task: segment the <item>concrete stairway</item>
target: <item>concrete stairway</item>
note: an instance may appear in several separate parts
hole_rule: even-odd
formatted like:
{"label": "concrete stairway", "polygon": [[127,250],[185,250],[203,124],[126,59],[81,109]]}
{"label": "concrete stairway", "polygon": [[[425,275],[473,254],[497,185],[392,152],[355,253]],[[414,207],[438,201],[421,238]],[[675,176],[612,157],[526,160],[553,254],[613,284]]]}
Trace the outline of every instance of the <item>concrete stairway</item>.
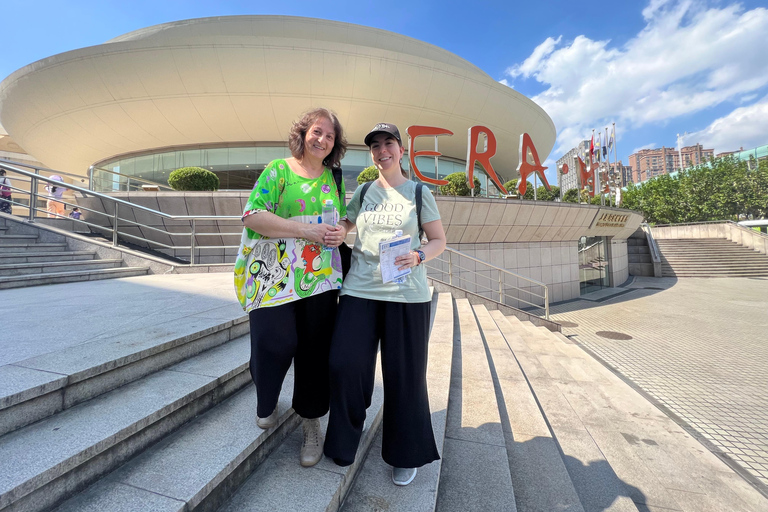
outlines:
{"label": "concrete stairway", "polygon": [[433,425],[442,459],[420,469],[414,482],[406,488],[395,487],[379,454],[383,393],[379,374],[356,463],[344,469],[325,459],[311,469],[297,464],[302,429],[290,406],[291,375],[287,378],[280,401],[281,416],[277,427],[264,432],[255,425],[256,398],[247,369],[249,347],[246,316],[221,323],[203,323],[155,340],[151,329],[101,347],[81,347],[0,368],[0,421],[7,433],[0,437],[0,511],[209,511],[300,510],[304,511],[437,510],[575,511],[722,510],[749,512],[764,510],[764,498],[635,391],[564,336],[440,292],[433,297],[433,324],[430,336],[428,379]]}
{"label": "concrete stairway", "polygon": [[657,239],[662,261],[662,277],[768,277],[768,257],[751,249],[726,239],[708,238],[706,239]]}
{"label": "concrete stairway", "polygon": [[40,285],[144,275],[148,272],[147,268],[123,266],[123,260],[112,258],[98,258],[95,250],[71,250],[68,246],[66,237],[39,230],[31,224],[21,225],[17,222],[9,222],[4,218],[0,218],[0,290],[5,289]]}
{"label": "concrete stairway", "polygon": [[627,240],[629,274],[633,276],[643,276],[654,277],[654,272],[652,259],[645,232],[641,229],[637,229]]}

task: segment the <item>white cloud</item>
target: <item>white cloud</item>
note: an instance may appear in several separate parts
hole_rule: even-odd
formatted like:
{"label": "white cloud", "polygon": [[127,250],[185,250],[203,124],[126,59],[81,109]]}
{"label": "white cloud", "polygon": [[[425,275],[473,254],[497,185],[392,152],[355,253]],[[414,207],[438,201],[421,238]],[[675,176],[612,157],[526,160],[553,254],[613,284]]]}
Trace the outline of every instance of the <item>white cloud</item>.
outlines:
{"label": "white cloud", "polygon": [[739,4],[711,8],[704,0],[651,0],[643,12],[647,25],[622,47],[611,46],[610,41],[596,41],[581,35],[570,42],[547,37],[522,64],[511,66],[507,71],[510,83],[519,77],[532,78],[545,85],[546,89],[532,98],[552,117],[558,130],[555,154],[563,154],[594,129],[617,122],[617,138],[621,139],[622,132],[647,124],[663,123],[678,116],[695,113],[727,101],[738,102],[768,85],[768,61],[765,57],[766,37],[768,33],[768,9],[758,8],[747,11]]}
{"label": "white cloud", "polygon": [[741,147],[748,149],[763,145],[768,144],[768,95],[759,101],[749,106],[737,108],[729,114],[714,121],[706,128],[698,132],[689,135],[685,138],[690,141],[698,141],[707,148],[714,148],[716,153],[737,150]]}

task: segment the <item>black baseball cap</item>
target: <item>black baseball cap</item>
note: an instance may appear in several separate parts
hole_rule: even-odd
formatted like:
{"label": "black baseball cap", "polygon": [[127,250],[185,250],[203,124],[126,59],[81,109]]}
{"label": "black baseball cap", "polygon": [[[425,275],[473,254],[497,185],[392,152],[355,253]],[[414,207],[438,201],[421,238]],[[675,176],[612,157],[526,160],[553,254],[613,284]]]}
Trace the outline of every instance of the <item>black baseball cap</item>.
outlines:
{"label": "black baseball cap", "polygon": [[402,146],[402,142],[399,130],[395,125],[387,123],[377,123],[374,127],[366,136],[364,140],[365,144],[370,147],[372,138],[376,135],[380,133],[385,133],[393,136]]}

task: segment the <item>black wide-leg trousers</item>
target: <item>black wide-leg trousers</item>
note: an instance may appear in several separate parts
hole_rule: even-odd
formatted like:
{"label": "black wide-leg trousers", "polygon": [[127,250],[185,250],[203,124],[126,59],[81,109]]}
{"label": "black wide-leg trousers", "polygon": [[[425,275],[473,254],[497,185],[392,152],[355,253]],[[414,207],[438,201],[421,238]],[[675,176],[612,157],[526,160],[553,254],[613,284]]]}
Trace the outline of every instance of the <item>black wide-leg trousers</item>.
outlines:
{"label": "black wide-leg trousers", "polygon": [[370,405],[374,387],[376,357],[380,341],[382,370],[384,389],[382,459],[392,466],[406,468],[419,467],[439,459],[431,422],[426,381],[430,308],[430,303],[405,303],[371,300],[343,295],[339,300],[336,327],[331,345],[330,362],[331,399],[329,421],[324,449],[325,455],[344,465],[351,464],[354,460],[362,432],[367,409]]}
{"label": "black wide-leg trousers", "polygon": [[329,411],[329,378],[328,367],[329,351],[336,315],[338,291],[333,290],[282,305],[255,309],[249,313],[251,346],[250,372],[257,391],[257,416],[262,417],[269,416],[277,405],[283,382],[292,361],[294,365],[294,386],[292,406],[298,415],[304,418],[319,418]]}

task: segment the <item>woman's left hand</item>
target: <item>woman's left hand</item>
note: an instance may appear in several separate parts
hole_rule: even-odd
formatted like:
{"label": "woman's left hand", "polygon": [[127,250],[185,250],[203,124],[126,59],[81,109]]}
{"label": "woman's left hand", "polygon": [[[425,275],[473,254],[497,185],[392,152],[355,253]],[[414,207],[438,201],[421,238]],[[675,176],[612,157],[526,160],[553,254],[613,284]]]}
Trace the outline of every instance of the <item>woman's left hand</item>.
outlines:
{"label": "woman's left hand", "polygon": [[419,264],[420,260],[418,253],[415,251],[410,251],[409,253],[396,257],[395,263],[399,266],[398,270],[404,270],[408,268],[417,266]]}
{"label": "woman's left hand", "polygon": [[325,234],[323,242],[326,246],[333,247],[338,247],[345,240],[347,232],[343,224],[338,224],[335,228],[330,230]]}

